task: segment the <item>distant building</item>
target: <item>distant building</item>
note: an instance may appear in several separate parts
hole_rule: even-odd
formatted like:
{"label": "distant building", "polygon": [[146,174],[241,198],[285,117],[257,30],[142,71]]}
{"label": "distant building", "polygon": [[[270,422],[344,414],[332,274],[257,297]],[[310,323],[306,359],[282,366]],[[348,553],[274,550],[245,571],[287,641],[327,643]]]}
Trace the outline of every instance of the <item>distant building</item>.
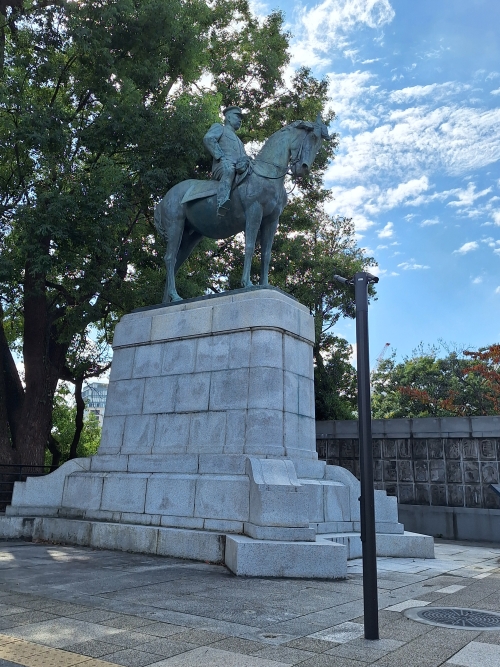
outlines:
{"label": "distant building", "polygon": [[108,387],[108,383],[100,382],[92,382],[85,385],[82,390],[82,396],[85,402],[86,407],[84,415],[86,416],[91,413],[97,416],[100,425],[102,428],[105,407]]}

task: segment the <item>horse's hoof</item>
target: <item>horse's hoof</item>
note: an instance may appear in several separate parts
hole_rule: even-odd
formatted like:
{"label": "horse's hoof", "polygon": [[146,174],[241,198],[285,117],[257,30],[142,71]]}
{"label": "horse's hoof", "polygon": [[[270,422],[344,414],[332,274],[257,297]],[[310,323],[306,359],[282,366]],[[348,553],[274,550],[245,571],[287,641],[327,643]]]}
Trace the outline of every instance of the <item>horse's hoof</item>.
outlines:
{"label": "horse's hoof", "polygon": [[254,287],[254,284],[250,281],[246,283],[242,282],[241,283],[241,287],[244,289]]}
{"label": "horse's hoof", "polygon": [[168,303],[172,303],[181,301],[183,300],[176,292],[175,294],[171,294],[169,297],[169,299]]}

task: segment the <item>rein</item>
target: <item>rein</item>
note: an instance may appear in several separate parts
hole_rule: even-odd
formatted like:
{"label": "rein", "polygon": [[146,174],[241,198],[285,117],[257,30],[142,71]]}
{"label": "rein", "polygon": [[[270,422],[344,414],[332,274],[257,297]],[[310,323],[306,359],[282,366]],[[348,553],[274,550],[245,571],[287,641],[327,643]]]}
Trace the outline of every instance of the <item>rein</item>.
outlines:
{"label": "rein", "polygon": [[[293,176],[293,172],[291,170],[296,163],[299,162],[303,147],[307,134],[305,131],[303,136],[299,150],[297,152],[297,157],[288,164],[285,171],[282,175],[274,177],[270,176],[263,176],[257,172],[253,172],[258,176],[272,180],[278,180],[285,177],[287,175]],[[261,158],[255,157],[252,162],[260,162],[271,165],[277,169],[283,169],[280,165],[264,160]]]}

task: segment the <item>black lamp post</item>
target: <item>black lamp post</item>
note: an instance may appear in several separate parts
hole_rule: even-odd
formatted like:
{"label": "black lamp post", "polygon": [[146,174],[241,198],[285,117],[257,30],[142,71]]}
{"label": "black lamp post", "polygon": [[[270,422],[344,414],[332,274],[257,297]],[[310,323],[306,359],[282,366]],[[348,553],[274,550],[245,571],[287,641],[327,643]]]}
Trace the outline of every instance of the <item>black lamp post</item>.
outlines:
{"label": "black lamp post", "polygon": [[335,275],[335,280],[355,288],[356,318],[357,363],[358,409],[360,459],[360,480],[361,484],[360,511],[363,566],[364,630],[366,639],[379,640],[376,546],[372,443],[369,352],[368,325],[368,285],[379,281],[378,277],[365,272],[359,272],[350,280]]}

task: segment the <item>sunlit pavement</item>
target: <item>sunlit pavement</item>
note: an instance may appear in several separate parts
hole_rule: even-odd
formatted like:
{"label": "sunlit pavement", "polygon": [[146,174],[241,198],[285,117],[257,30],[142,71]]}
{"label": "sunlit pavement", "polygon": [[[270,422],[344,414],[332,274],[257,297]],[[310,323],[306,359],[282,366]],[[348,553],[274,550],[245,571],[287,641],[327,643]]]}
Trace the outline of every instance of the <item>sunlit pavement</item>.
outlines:
{"label": "sunlit pavement", "polygon": [[434,667],[440,665],[500,667],[500,630],[486,631],[437,627],[408,619],[404,613],[408,608],[435,606],[500,611],[500,546],[436,541],[436,560],[378,558],[380,641],[368,641],[363,639],[362,561],[350,561],[347,581],[243,579],[235,577],[222,566],[118,552],[17,541],[0,542],[0,666],[53,667],[79,665],[91,667],[110,665],[170,667],[276,667],[299,664],[308,667],[350,667],[375,664],[384,667]]}

